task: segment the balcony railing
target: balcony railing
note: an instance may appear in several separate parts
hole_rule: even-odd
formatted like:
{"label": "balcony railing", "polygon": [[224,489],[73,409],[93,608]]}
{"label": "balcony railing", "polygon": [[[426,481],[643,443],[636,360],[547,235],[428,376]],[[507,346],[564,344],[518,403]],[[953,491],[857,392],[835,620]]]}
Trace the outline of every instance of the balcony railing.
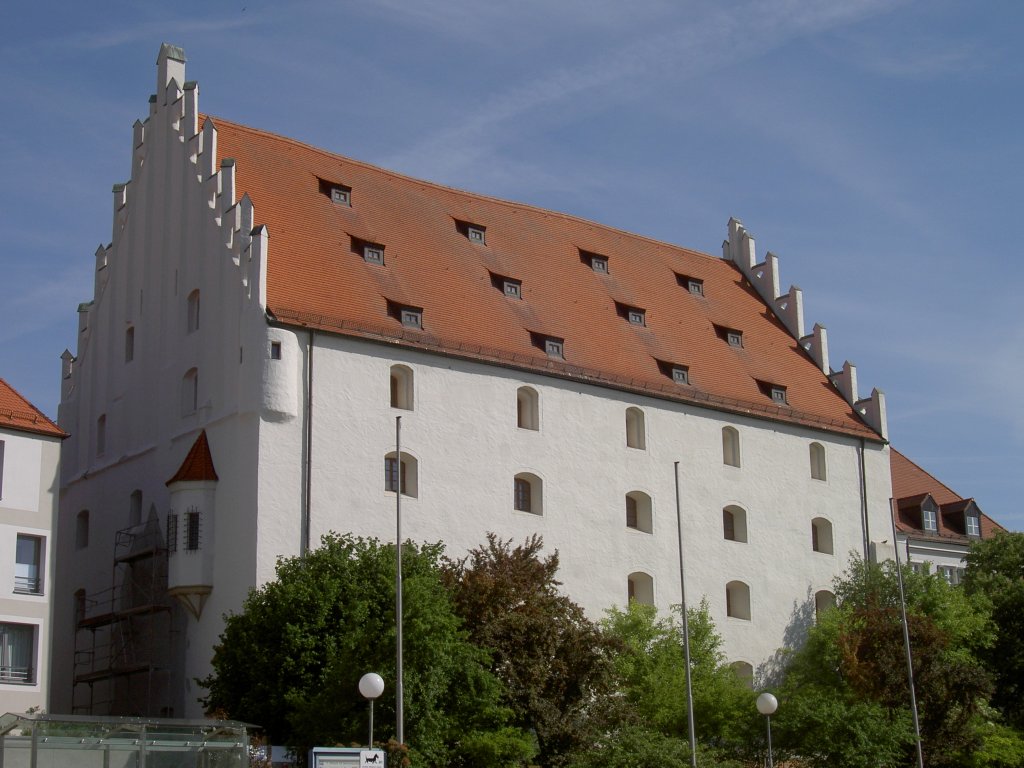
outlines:
{"label": "balcony railing", "polygon": [[27,594],[41,594],[43,585],[41,577],[37,576],[33,576],[15,575],[15,592]]}
{"label": "balcony railing", "polygon": [[15,684],[34,684],[34,668],[21,666],[0,665],[0,683]]}

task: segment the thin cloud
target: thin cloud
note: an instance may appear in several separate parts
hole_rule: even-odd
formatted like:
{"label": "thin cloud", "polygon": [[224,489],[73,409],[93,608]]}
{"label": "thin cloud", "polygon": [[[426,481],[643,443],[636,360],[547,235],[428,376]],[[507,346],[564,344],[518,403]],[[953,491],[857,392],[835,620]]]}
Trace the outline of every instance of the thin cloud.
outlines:
{"label": "thin cloud", "polygon": [[426,175],[444,177],[462,167],[492,153],[512,135],[521,138],[529,121],[546,123],[556,117],[562,123],[570,121],[580,107],[575,102],[585,97],[607,103],[618,103],[634,97],[638,89],[650,88],[663,78],[686,79],[757,56],[796,37],[815,33],[887,10],[891,5],[872,0],[845,3],[776,1],[757,2],[728,14],[714,9],[658,35],[646,35],[615,50],[602,49],[599,56],[576,66],[565,67],[516,85],[479,103],[472,116],[441,130],[390,159],[389,164]]}

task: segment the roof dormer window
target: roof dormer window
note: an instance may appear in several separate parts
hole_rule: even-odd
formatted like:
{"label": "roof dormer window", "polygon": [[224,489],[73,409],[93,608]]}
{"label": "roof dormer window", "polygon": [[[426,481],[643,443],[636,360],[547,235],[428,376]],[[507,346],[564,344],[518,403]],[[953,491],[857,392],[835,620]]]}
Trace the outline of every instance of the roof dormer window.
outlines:
{"label": "roof dormer window", "polygon": [[641,326],[646,326],[645,318],[646,314],[645,309],[617,302],[616,307],[617,313],[631,324]]}
{"label": "roof dormer window", "polygon": [[384,250],[383,246],[372,244],[364,244],[362,249],[364,261],[368,263],[380,265],[384,265]]}
{"label": "roof dormer window", "polygon": [[595,272],[602,274],[609,274],[609,262],[608,257],[595,253],[580,249],[580,257],[582,262],[586,264]]}
{"label": "roof dormer window", "polygon": [[416,307],[387,300],[387,307],[388,315],[399,321],[404,327],[422,330],[423,324],[423,308]]}
{"label": "roof dormer window", "polygon": [[704,295],[703,280],[690,276],[676,273],[677,283],[682,287],[688,290],[690,294],[703,297]]}
{"label": "roof dormer window", "polygon": [[456,230],[472,243],[482,245],[486,245],[486,227],[481,225],[465,221],[456,220]]}
{"label": "roof dormer window", "polygon": [[422,329],[422,310],[411,308],[402,308],[400,318],[403,326],[418,329]]}
{"label": "roof dormer window", "polygon": [[735,348],[743,348],[743,334],[740,330],[715,324],[714,329],[717,336],[725,341],[731,346]]}
{"label": "roof dormer window", "polygon": [[785,405],[787,404],[786,388],[779,386],[772,386],[770,389],[770,395],[772,399],[776,404]]}
{"label": "roof dormer window", "polygon": [[922,529],[926,531],[937,532],[937,511],[934,505],[926,500],[922,505],[921,509]]}
{"label": "roof dormer window", "polygon": [[557,359],[564,359],[564,339],[539,333],[531,332],[531,338],[533,345],[544,351],[549,357]]}
{"label": "roof dormer window", "polygon": [[656,360],[660,372],[671,379],[675,384],[690,386],[689,373],[689,369],[687,365],[660,360]]}
{"label": "roof dormer window", "polygon": [[318,177],[319,187],[320,193],[326,196],[335,204],[345,206],[351,206],[351,198],[352,188],[341,183]]}
{"label": "roof dormer window", "polygon": [[965,516],[965,531],[968,536],[976,537],[980,537],[981,533],[980,528],[980,519],[978,515],[967,513]]}
{"label": "roof dormer window", "polygon": [[503,294],[511,298],[520,299],[521,297],[521,281],[508,278],[503,280]]}

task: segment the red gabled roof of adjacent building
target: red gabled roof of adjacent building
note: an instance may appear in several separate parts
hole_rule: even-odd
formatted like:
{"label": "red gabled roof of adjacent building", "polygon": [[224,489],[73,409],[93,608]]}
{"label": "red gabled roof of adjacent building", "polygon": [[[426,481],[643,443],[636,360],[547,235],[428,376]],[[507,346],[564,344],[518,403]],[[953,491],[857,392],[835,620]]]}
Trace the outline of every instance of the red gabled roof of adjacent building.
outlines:
{"label": "red gabled roof of adjacent building", "polygon": [[[281,137],[216,118],[219,157],[235,159],[237,195],[248,194],[254,206],[256,225],[266,225],[268,234],[267,309],[280,322],[392,343],[750,415],[880,440],[832,385],[731,262],[571,216],[420,181]],[[404,327],[396,316],[396,306],[422,309],[422,331]],[[564,338],[564,360],[550,358],[537,344],[542,337]],[[358,249],[363,242],[384,246],[384,266],[366,263]],[[608,257],[609,275],[596,273],[581,256],[581,250]],[[351,189],[351,206],[333,203],[329,193],[331,184]],[[691,387],[673,383],[668,365],[688,366]],[[521,281],[521,298],[509,298],[501,291],[502,277]],[[731,347],[721,335],[721,327],[742,331],[743,348]],[[704,297],[692,295],[676,276],[703,280]],[[486,244],[472,243],[465,234],[466,223],[484,228]],[[775,404],[765,383],[785,386],[788,405]],[[628,323],[625,308],[645,310],[645,325]]]}
{"label": "red gabled roof of adjacent building", "polygon": [[66,437],[66,433],[8,384],[4,379],[0,378],[0,428],[3,428],[62,438]]}
{"label": "red gabled roof of adjacent building", "polygon": [[[894,448],[890,448],[890,466],[893,497],[897,501],[896,518],[897,529],[902,532],[939,539],[955,538],[965,540],[970,538],[956,530],[951,530],[943,517],[961,515],[971,505],[977,506],[972,498],[964,498]],[[936,531],[925,531],[920,527],[920,506],[929,495],[939,507]],[[981,538],[988,538],[996,532],[1006,530],[978,508]]]}
{"label": "red gabled roof of adjacent building", "polygon": [[165,483],[169,486],[175,482],[200,481],[219,481],[213,462],[210,448],[205,430],[202,430],[196,439],[182,464],[173,477]]}

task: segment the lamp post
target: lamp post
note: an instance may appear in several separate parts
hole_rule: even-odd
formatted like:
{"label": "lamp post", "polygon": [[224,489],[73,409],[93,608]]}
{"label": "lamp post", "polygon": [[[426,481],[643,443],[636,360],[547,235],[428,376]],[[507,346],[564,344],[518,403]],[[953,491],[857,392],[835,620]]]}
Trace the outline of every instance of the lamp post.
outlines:
{"label": "lamp post", "polygon": [[374,700],[382,694],[384,689],[384,682],[379,674],[371,672],[363,675],[360,679],[358,685],[360,694],[369,701],[370,706],[369,711],[369,749],[373,749],[373,710]]}
{"label": "lamp post", "polygon": [[758,697],[756,701],[756,705],[759,712],[766,717],[767,725],[768,763],[769,768],[773,768],[773,763],[770,718],[776,711],[778,706],[778,702],[775,696],[768,692],[763,692]]}

